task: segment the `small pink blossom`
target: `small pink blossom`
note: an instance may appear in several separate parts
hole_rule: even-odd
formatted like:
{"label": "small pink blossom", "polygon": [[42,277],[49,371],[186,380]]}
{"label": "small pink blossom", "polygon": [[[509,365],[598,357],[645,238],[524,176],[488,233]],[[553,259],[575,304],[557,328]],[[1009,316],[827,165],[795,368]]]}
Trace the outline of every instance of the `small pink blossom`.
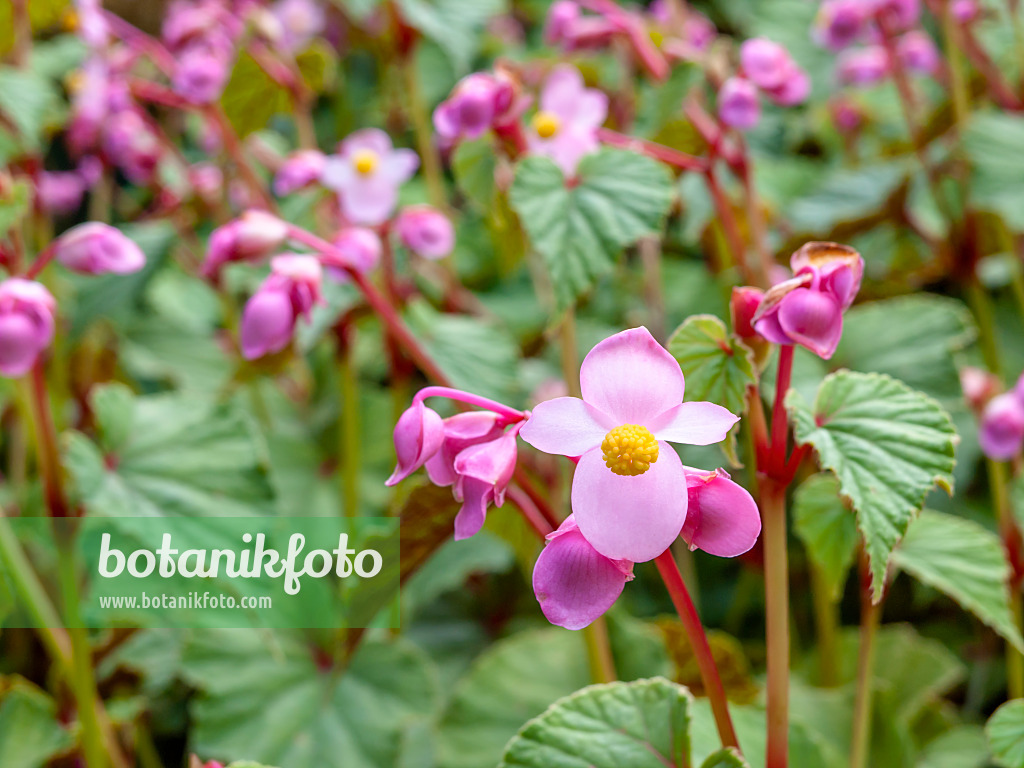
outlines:
{"label": "small pink blossom", "polygon": [[811,242],[793,254],[791,261],[794,277],[773,286],[766,294],[754,317],[753,326],[768,341],[778,344],[800,344],[824,359],[830,359],[842,337],[842,314],[852,303],[860,286],[863,270],[863,260],[857,252],[847,246],[831,243]]}
{"label": "small pink blossom", "polygon": [[0,282],[0,375],[13,378],[22,376],[30,370],[41,354],[52,342],[55,329],[54,315],[56,310],[56,302],[47,289],[40,283],[19,278],[11,278]]}
{"label": "small pink blossom", "polygon": [[977,0],[953,0],[950,5],[950,12],[954,20],[960,23],[968,23],[977,20],[981,14],[981,8]]}
{"label": "small pink blossom", "polygon": [[397,467],[385,483],[389,486],[396,485],[421,467],[440,450],[445,436],[445,425],[439,414],[423,404],[422,400],[414,400],[413,404],[401,415],[394,429],[393,436],[397,459]]}
{"label": "small pink blossom", "polygon": [[233,50],[223,51],[206,45],[192,45],[178,55],[172,81],[173,90],[190,102],[197,105],[210,104],[219,99],[229,79],[233,62]]}
{"label": "small pink blossom", "polygon": [[1024,441],[1024,405],[1015,393],[1009,392],[993,397],[983,410],[979,432],[979,443],[983,452],[987,457],[996,461],[1006,461],[1020,454]]}
{"label": "small pink blossom", "polygon": [[342,259],[338,259],[332,254],[322,254],[320,259],[335,280],[348,281],[348,275],[344,270],[345,266],[351,268],[362,274],[369,272],[379,263],[383,250],[383,245],[379,236],[371,229],[360,227],[348,227],[341,231],[333,242]]}
{"label": "small pink blossom", "polygon": [[429,205],[413,205],[403,209],[396,220],[395,229],[401,241],[410,251],[424,258],[434,260],[450,255],[455,246],[455,233],[451,221],[442,213]]}
{"label": "small pink blossom", "polygon": [[933,75],[939,70],[941,62],[941,56],[932,38],[926,32],[915,30],[902,35],[897,42],[897,54],[905,67],[911,71],[927,75]]}
{"label": "small pink blossom", "polygon": [[834,51],[839,51],[861,40],[865,33],[867,24],[871,14],[871,8],[862,0],[827,0],[821,4],[815,23],[813,36],[818,43]]}
{"label": "small pink blossom", "polygon": [[382,223],[390,217],[397,203],[399,187],[414,174],[419,164],[418,156],[409,149],[395,149],[387,133],[371,128],[357,131],[351,134],[340,144],[339,153],[328,157],[321,176],[322,183],[339,194],[342,213],[351,223],[373,225]]}
{"label": "small pink blossom", "polygon": [[684,378],[677,362],[642,326],[612,336],[593,347],[581,367],[582,399],[566,397],[539,403],[522,429],[522,438],[542,452],[579,457],[572,488],[572,509],[581,532],[600,554],[610,558],[644,562],[662,553],[680,533],[687,515],[685,470],[670,442],[704,445],[720,442],[738,419],[726,409],[708,402],[683,402]]}
{"label": "small pink blossom", "polygon": [[56,259],[71,270],[86,274],[127,274],[137,272],[145,266],[146,258],[139,246],[116,228],[101,222],[88,222],[74,227],[59,237],[54,243]]}
{"label": "small pink blossom", "polygon": [[779,44],[765,38],[755,38],[744,41],[740,48],[740,61],[745,76],[762,90],[771,90],[781,87],[792,66],[792,60],[787,50]]}
{"label": "small pink blossom", "polygon": [[103,144],[104,153],[110,162],[118,166],[131,183],[142,186],[147,185],[153,180],[158,165],[164,154],[164,149],[159,139],[154,133],[149,124],[135,108],[122,110],[109,117],[104,125]]}
{"label": "small pink blossom", "polygon": [[288,53],[295,54],[305,49],[323,31],[326,19],[323,7],[315,0],[278,0],[271,8],[272,13],[279,23],[281,31],[277,44]]}
{"label": "small pink blossom", "polygon": [[495,125],[503,124],[511,119],[510,115],[516,102],[515,87],[507,77],[488,73],[474,73],[462,79],[456,86],[449,97],[437,107],[433,115],[434,126],[443,144],[449,146],[461,140],[478,138]]}
{"label": "small pink blossom", "polygon": [[723,123],[739,130],[748,130],[756,126],[760,119],[760,107],[759,98],[756,86],[750,81],[740,77],[731,77],[722,84],[718,94],[718,114]]}
{"label": "small pink blossom", "polygon": [[273,190],[276,195],[282,197],[315,184],[321,178],[326,160],[326,155],[318,150],[305,149],[294,152],[282,163],[275,176],[273,184]]}
{"label": "small pink blossom", "polygon": [[322,267],[316,257],[299,254],[281,255],[272,260],[272,272],[248,302],[243,313],[240,330],[242,352],[244,357],[250,360],[281,351],[290,343],[296,321],[302,316],[308,320],[313,305],[322,301],[321,292]]}
{"label": "small pink blossom", "polygon": [[852,49],[842,52],[838,58],[837,69],[838,78],[841,83],[862,86],[872,85],[882,80],[888,75],[890,68],[889,56],[884,47],[877,45],[856,49]]}
{"label": "small pink blossom", "polygon": [[605,122],[608,109],[608,96],[599,90],[586,88],[578,69],[569,65],[562,65],[555,68],[546,80],[540,95],[540,109],[533,118],[527,138],[529,148],[532,153],[549,157],[560,167],[566,176],[573,176],[580,159],[598,149],[597,129]]}
{"label": "small pink blossom", "polygon": [[285,242],[288,232],[287,225],[277,217],[264,211],[254,209],[247,211],[240,217],[218,228],[211,234],[208,245],[207,256],[202,269],[203,274],[208,277],[216,277],[225,263],[258,259],[268,257]]}

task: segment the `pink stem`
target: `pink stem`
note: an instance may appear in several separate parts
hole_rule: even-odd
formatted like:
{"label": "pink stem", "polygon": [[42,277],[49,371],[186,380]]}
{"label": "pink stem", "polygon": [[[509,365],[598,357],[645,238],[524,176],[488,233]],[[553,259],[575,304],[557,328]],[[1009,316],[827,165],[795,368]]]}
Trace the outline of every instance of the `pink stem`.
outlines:
{"label": "pink stem", "polygon": [[606,128],[598,128],[597,137],[603,142],[609,145],[639,152],[659,161],[683,170],[698,171],[705,172],[709,164],[702,158],[693,156],[654,142],[629,136]]}
{"label": "pink stem", "polygon": [[523,421],[529,416],[528,412],[519,411],[496,401],[457,389],[441,386],[429,386],[422,389],[415,395],[414,402],[421,402],[430,397],[442,397],[454,400],[495,412],[516,423]]}

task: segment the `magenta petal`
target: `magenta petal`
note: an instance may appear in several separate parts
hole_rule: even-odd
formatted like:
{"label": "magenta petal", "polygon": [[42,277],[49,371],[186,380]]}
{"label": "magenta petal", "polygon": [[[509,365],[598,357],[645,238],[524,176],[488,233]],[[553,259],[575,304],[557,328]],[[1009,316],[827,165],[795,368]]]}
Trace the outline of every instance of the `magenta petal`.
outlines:
{"label": "magenta petal", "polygon": [[484,524],[486,516],[486,509],[494,494],[493,486],[487,482],[468,477],[463,479],[462,486],[463,504],[454,521],[454,539],[461,540],[468,538],[476,534]]}
{"label": "magenta petal", "polygon": [[695,401],[681,404],[658,417],[650,426],[657,439],[692,445],[708,445],[720,442],[725,439],[728,432],[740,418],[723,407],[706,401]]}
{"label": "magenta petal", "polygon": [[622,476],[614,474],[605,466],[600,450],[591,450],[581,457],[574,475],[571,497],[573,514],[582,533],[599,552],[609,558],[643,562],[653,559],[663,552],[679,534],[685,520],[687,511],[686,477],[678,456],[669,444],[661,442],[658,459],[646,473],[636,476]]}
{"label": "magenta petal", "polygon": [[25,374],[31,369],[41,348],[35,324],[24,314],[18,312],[0,315],[0,375],[8,377],[17,377]]}
{"label": "magenta petal", "polygon": [[646,328],[640,327],[618,333],[597,344],[584,359],[581,368],[581,386],[583,399],[620,424],[629,423],[644,425],[655,417],[681,403],[684,395],[684,379],[678,363],[653,337]]}
{"label": "magenta petal", "polygon": [[751,550],[760,533],[761,523],[759,511],[751,495],[743,488],[732,481],[724,471],[719,470],[714,472],[687,473],[689,503],[686,520],[681,533],[692,549],[697,548],[719,557],[734,557]]}
{"label": "magenta petal", "polygon": [[533,575],[533,588],[544,615],[553,624],[572,630],[583,629],[608,610],[622,592],[628,576],[615,562],[597,552],[579,531],[574,528],[550,540],[537,559]]}
{"label": "magenta petal", "polygon": [[386,482],[387,486],[392,486],[409,476],[440,450],[444,437],[444,425],[440,415],[419,401],[415,401],[400,417],[394,429],[393,436],[397,459],[396,468]]}
{"label": "magenta petal", "polygon": [[782,328],[795,342],[803,345],[824,359],[829,359],[838,345],[842,331],[842,316],[841,307],[831,295],[805,288],[800,288],[793,291],[783,298],[779,305],[778,319]]}
{"label": "magenta petal", "polygon": [[546,453],[578,457],[587,451],[600,445],[608,431],[618,425],[594,407],[577,398],[571,397],[561,397],[543,402],[534,408],[530,417],[519,433],[523,439],[535,448]]}

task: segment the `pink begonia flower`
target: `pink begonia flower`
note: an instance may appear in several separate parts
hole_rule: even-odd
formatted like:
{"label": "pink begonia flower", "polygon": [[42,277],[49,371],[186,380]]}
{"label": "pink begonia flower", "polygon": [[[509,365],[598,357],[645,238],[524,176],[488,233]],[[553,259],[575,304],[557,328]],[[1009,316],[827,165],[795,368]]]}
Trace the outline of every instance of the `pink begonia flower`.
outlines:
{"label": "pink begonia flower", "polygon": [[41,171],[36,181],[36,197],[38,206],[48,213],[66,214],[75,211],[80,205],[87,190],[98,182],[103,172],[102,164],[96,157],[88,156],[81,159],[76,170],[56,172]]}
{"label": "pink begonia flower", "polygon": [[941,56],[932,38],[926,32],[915,30],[902,35],[897,42],[897,54],[903,64],[908,70],[922,74],[931,75],[938,71],[941,61]]}
{"label": "pink begonia flower", "polygon": [[203,275],[209,278],[216,277],[225,263],[260,259],[268,256],[282,245],[287,238],[288,229],[287,224],[277,217],[264,211],[254,209],[244,212],[242,216],[214,230],[209,239],[206,259],[202,268]]}
{"label": "pink begonia flower", "polygon": [[772,101],[781,106],[795,106],[804,102],[810,93],[811,87],[811,82],[809,74],[795,63],[791,61],[789,69],[781,85],[774,89],[765,92]]}
{"label": "pink begonia flower", "polygon": [[556,530],[547,536],[547,542],[535,564],[532,581],[535,595],[546,618],[553,624],[572,630],[583,629],[607,611],[615,602],[623,590],[625,583],[633,578],[633,563],[627,560],[613,560],[599,553],[580,532],[574,515],[570,515]]}
{"label": "pink begonia flower", "polygon": [[20,377],[30,370],[40,355],[51,343],[54,335],[56,303],[49,291],[40,283],[19,278],[11,278],[0,282],[0,375],[7,377]]}
{"label": "pink begonia flower", "polygon": [[738,130],[747,130],[756,126],[760,118],[760,106],[759,97],[756,86],[750,81],[739,77],[731,77],[722,84],[718,94],[718,113],[721,120],[727,125]]}
{"label": "pink begonia flower", "polygon": [[109,117],[104,125],[103,142],[104,153],[111,163],[117,165],[132,184],[143,186],[148,185],[153,179],[158,165],[163,155],[164,149],[159,139],[154,133],[147,122],[135,108],[121,110]]}
{"label": "pink begonia flower", "polygon": [[983,452],[987,457],[996,461],[1006,461],[1019,454],[1024,446],[1024,405],[1014,392],[1007,392],[993,398],[987,405],[982,414],[979,432],[979,443]]}
{"label": "pink begonia flower", "polygon": [[211,104],[219,99],[229,79],[234,61],[233,51],[224,51],[219,48],[199,44],[188,47],[176,57],[176,65],[172,80],[172,89],[191,103],[199,105]]}
{"label": "pink begonia flower", "polygon": [[826,0],[819,8],[812,36],[817,43],[834,51],[839,51],[859,41],[863,37],[871,12],[870,6],[862,0]]}
{"label": "pink begonia flower", "polygon": [[730,313],[734,332],[739,338],[745,340],[757,336],[752,324],[754,317],[764,297],[764,292],[754,286],[733,287],[730,302]]}
{"label": "pink begonia flower", "polygon": [[337,258],[334,253],[321,254],[321,261],[331,277],[341,283],[350,279],[345,267],[351,268],[364,275],[378,265],[383,252],[383,244],[377,233],[370,229],[361,227],[348,227],[341,231],[333,242],[341,258]]}
{"label": "pink begonia flower", "polygon": [[734,557],[749,551],[754,545],[761,531],[761,518],[756,503],[748,491],[731,480],[728,474],[722,469],[707,471],[685,467],[688,492],[688,511],[680,536],[688,543],[691,550],[698,549],[719,557]]}
{"label": "pink begonia flower", "polygon": [[950,5],[950,12],[954,20],[960,23],[967,23],[977,20],[981,14],[981,7],[977,0],[954,0]]}
{"label": "pink begonia flower", "polygon": [[580,457],[574,476],[571,496],[573,512],[582,534],[605,557],[641,562],[653,559],[663,552],[679,534],[687,515],[685,470],[670,442],[705,445],[722,441],[739,418],[722,407],[708,402],[683,402],[684,378],[677,362],[644,327],[618,333],[599,343],[588,354],[581,367],[582,400],[570,396],[539,403],[522,430],[522,438],[542,452]]}
{"label": "pink begonia flower", "polygon": [[891,27],[891,31],[898,32],[910,29],[916,26],[920,18],[920,0],[869,0],[876,18],[882,18]]}
{"label": "pink begonia flower", "polygon": [[765,38],[753,38],[743,42],[740,48],[740,63],[746,78],[763,90],[772,90],[780,87],[789,73],[792,65],[792,60],[788,51],[781,45]]}
{"label": "pink begonia flower", "polygon": [[73,271],[91,275],[108,274],[127,274],[137,272],[145,266],[146,257],[137,244],[116,228],[101,222],[88,222],[73,227],[59,237],[53,244],[56,259]]}
{"label": "pink begonia flower", "polygon": [[453,490],[455,499],[463,503],[454,521],[454,539],[461,540],[473,536],[480,530],[485,521],[487,509],[491,503],[500,508],[503,504],[506,490],[516,467],[517,455],[517,434],[519,430],[518,425],[490,441],[475,444],[461,450],[455,458],[453,466],[456,477]]}
{"label": "pink begonia flower", "polygon": [[852,49],[842,52],[839,56],[837,63],[837,76],[841,83],[861,86],[872,85],[884,79],[888,74],[890,67],[889,57],[885,48],[879,45],[874,45],[858,49]]}
{"label": "pink begonia flower", "polygon": [[408,149],[394,149],[390,137],[381,130],[370,128],[354,132],[341,142],[338,154],[329,156],[325,163],[321,177],[321,183],[339,194],[342,213],[352,224],[379,225],[390,217],[397,203],[399,187],[414,174],[420,163],[416,153]]}
{"label": "pink begonia flower", "polygon": [[281,197],[310,186],[318,182],[322,174],[326,160],[326,155],[318,150],[305,149],[294,152],[282,163],[275,176],[273,183],[273,190],[275,194]]}
{"label": "pink begonia flower", "polygon": [[582,157],[599,149],[597,130],[607,118],[608,96],[599,90],[586,88],[582,77],[576,67],[562,65],[555,68],[546,80],[540,95],[540,109],[533,118],[527,137],[528,146],[532,153],[549,157],[560,167],[566,176],[573,175]]}
{"label": "pink begonia flower", "polygon": [[281,34],[276,43],[285,51],[292,54],[301,52],[323,31],[325,24],[325,15],[323,7],[314,0],[279,0],[271,7],[271,12],[280,24]]}
{"label": "pink begonia flower", "polygon": [[579,5],[571,0],[557,0],[550,6],[543,32],[544,42],[550,46],[556,46],[567,52],[598,49],[608,45],[616,34],[623,31],[622,25],[602,15],[584,15]]}
{"label": "pink begonia flower", "polygon": [[449,255],[455,247],[455,229],[447,216],[429,205],[415,205],[404,208],[396,219],[395,228],[402,243],[411,251],[417,255],[430,260],[437,260]]}
{"label": "pink begonia flower", "polygon": [[441,416],[417,399],[399,418],[393,433],[393,437],[397,459],[396,468],[386,482],[386,486],[393,486],[400,482],[421,467],[440,450],[445,436],[445,426]]}
{"label": "pink begonia flower", "polygon": [[272,271],[270,275],[246,304],[241,323],[240,333],[243,356],[250,360],[280,351],[286,347],[291,339],[297,319],[301,316],[308,320],[313,305],[322,301],[321,294],[322,269],[317,257],[300,254],[288,254],[274,258],[271,263]]}
{"label": "pink begonia flower", "polygon": [[443,144],[449,146],[460,140],[478,138],[497,123],[507,120],[515,101],[515,88],[508,78],[488,73],[473,73],[462,79],[455,87],[450,96],[437,107],[433,114],[433,124]]}
{"label": "pink begonia flower", "polygon": [[791,265],[795,276],[768,289],[752,323],[758,333],[772,343],[788,345],[800,344],[824,359],[830,359],[842,336],[842,314],[852,303],[859,289],[863,272],[863,260],[854,249],[836,243],[812,242],[804,245],[791,257]]}
{"label": "pink begonia flower", "polygon": [[504,432],[505,424],[496,413],[489,411],[472,411],[455,415],[443,420],[443,439],[435,453],[425,461],[425,468],[432,483],[441,487],[454,485],[459,477],[455,467],[456,458],[462,451],[474,445],[492,441]]}

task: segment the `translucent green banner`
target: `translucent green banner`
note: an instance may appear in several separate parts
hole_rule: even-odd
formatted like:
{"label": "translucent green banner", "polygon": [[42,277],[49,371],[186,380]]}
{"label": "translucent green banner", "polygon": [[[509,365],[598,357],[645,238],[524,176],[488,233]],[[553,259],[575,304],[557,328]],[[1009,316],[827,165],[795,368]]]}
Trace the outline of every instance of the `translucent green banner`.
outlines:
{"label": "translucent green banner", "polygon": [[351,628],[398,627],[399,535],[397,518],[111,518],[91,517],[82,519],[0,518],[0,626],[9,628],[51,626],[99,628],[117,627],[222,628]]}

